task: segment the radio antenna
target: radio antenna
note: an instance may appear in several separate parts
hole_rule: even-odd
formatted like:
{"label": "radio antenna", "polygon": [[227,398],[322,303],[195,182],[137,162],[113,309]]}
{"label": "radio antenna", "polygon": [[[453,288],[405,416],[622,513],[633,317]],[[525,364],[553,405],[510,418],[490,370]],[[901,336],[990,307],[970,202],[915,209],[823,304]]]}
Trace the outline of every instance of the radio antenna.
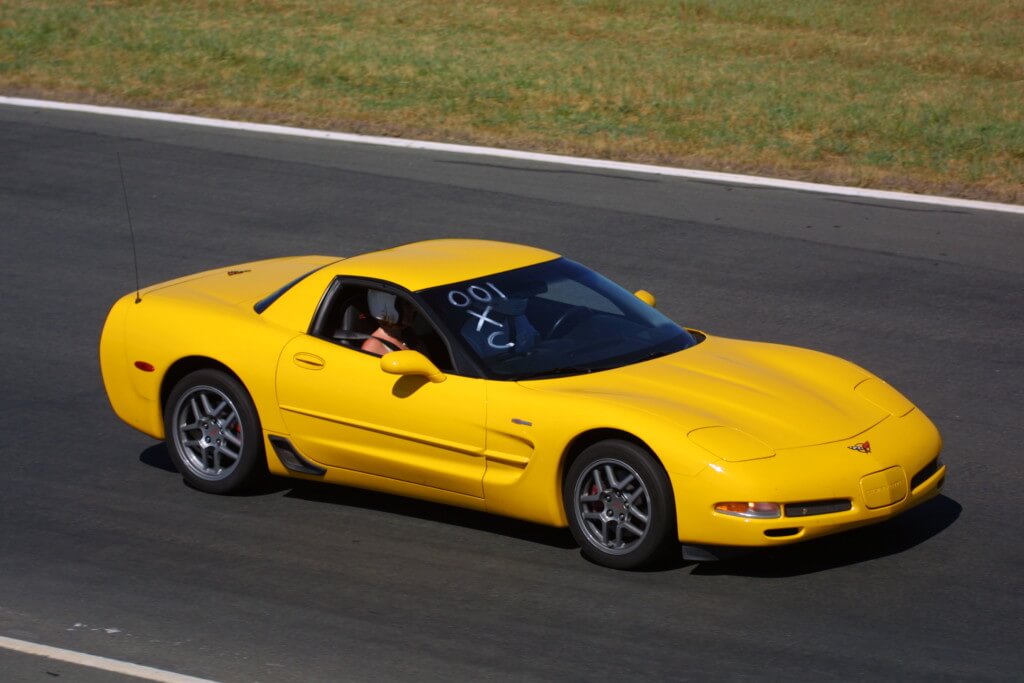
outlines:
{"label": "radio antenna", "polygon": [[130,232],[136,283],[136,296],[135,303],[141,303],[139,277],[139,272],[136,245],[134,232],[123,170],[123,167],[119,151],[116,152],[123,194],[124,202]]}

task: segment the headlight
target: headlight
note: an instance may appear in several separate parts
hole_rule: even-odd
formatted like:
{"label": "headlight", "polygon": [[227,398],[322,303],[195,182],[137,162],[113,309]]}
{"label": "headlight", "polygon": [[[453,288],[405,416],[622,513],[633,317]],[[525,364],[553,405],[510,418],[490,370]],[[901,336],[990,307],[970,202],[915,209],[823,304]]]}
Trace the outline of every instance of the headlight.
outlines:
{"label": "headlight", "polygon": [[914,405],[888,383],[876,378],[869,378],[856,385],[855,390],[859,395],[894,416],[901,417],[913,410]]}
{"label": "headlight", "polygon": [[771,457],[776,453],[771,447],[757,439],[743,432],[731,428],[720,426],[710,426],[696,429],[688,433],[688,438],[694,443],[720,459],[730,462],[739,462]]}

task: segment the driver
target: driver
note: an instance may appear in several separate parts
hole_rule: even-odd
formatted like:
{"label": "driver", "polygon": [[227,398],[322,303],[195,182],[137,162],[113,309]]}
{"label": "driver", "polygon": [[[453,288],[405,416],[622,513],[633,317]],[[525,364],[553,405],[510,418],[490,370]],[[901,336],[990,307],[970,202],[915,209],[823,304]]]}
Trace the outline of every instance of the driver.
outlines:
{"label": "driver", "polygon": [[416,348],[417,336],[413,328],[417,313],[410,302],[393,294],[377,290],[368,290],[367,295],[367,302],[370,315],[378,322],[378,327],[361,346],[361,350],[381,356],[392,351]]}

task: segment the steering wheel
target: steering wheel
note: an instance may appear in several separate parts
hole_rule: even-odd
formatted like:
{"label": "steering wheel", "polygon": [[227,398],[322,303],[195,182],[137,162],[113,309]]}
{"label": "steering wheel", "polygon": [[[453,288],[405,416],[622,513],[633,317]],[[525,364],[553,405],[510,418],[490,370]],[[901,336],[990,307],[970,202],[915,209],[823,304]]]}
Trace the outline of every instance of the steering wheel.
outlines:
{"label": "steering wheel", "polygon": [[577,305],[569,308],[560,316],[552,326],[548,334],[548,339],[558,338],[566,335],[572,329],[582,322],[590,314],[590,310],[586,307]]}

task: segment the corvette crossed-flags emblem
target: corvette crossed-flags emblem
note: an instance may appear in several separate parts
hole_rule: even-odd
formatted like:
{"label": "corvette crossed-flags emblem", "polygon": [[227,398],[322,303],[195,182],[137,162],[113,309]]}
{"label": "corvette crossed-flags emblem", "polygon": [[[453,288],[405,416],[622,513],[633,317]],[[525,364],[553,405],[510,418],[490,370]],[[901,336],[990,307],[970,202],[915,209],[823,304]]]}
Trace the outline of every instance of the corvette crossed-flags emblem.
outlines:
{"label": "corvette crossed-flags emblem", "polygon": [[855,444],[848,447],[849,449],[864,453],[871,453],[871,448],[869,440],[864,442]]}

